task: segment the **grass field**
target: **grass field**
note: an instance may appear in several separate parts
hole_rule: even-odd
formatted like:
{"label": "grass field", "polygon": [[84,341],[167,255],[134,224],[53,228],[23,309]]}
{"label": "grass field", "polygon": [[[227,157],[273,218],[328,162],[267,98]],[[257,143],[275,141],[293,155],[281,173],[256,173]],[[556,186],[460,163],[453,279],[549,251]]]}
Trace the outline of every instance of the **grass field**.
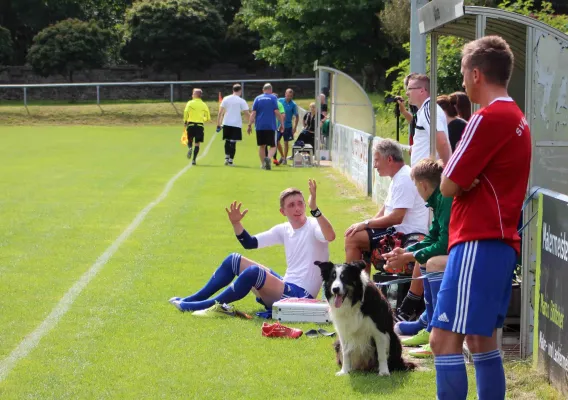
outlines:
{"label": "grass field", "polygon": [[[199,288],[228,253],[237,251],[284,273],[284,253],[281,247],[251,251],[243,250],[235,238],[223,208],[233,200],[240,200],[250,210],[243,222],[249,232],[258,232],[284,220],[278,211],[278,193],[287,186],[297,186],[306,191],[309,176],[318,180],[318,205],[333,223],[339,238],[331,244],[331,260],[343,260],[342,232],[352,223],[376,211],[376,207],[332,168],[304,169],[280,167],[268,172],[260,169],[253,137],[248,137],[237,147],[236,167],[223,167],[223,143],[211,123],[206,128],[206,143],[213,141],[207,154],[178,178],[169,193],[126,238],[83,290],[68,302],[68,309],[48,332],[40,326],[69,291],[125,231],[139,213],[162,193],[167,182],[189,164],[179,140],[181,130],[179,125],[121,126],[0,126],[0,222],[0,399],[259,399],[263,398],[340,399],[431,399],[435,397],[435,376],[431,363],[425,363],[420,372],[393,375],[389,378],[358,374],[337,379],[331,338],[286,340],[261,338],[261,320],[203,319],[178,311],[166,301],[174,295],[187,295]],[[541,377],[536,376],[527,363],[507,363],[511,399],[560,399]],[[39,327],[44,336],[21,359],[12,352]],[[250,314],[260,310],[251,295],[236,305]],[[474,375],[470,368],[470,398],[474,398]],[[289,324],[309,330],[314,324]],[[0,108],[0,119],[6,124],[4,108]],[[121,120],[119,116],[105,120],[109,124]]]}

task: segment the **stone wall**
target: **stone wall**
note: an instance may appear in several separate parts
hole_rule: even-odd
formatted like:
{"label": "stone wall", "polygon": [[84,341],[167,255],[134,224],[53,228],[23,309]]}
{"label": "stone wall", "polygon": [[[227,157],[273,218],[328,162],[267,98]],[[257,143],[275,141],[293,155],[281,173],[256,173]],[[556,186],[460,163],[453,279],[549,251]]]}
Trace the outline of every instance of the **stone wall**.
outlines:
{"label": "stone wall", "polygon": [[[232,64],[216,64],[206,71],[185,71],[181,76],[181,81],[210,80],[231,80],[231,83],[207,85],[174,85],[174,99],[183,101],[190,97],[193,87],[200,86],[204,91],[204,98],[208,100],[217,99],[219,91],[224,95],[230,94],[233,83],[248,79],[263,79],[267,81],[280,78],[290,78],[281,71],[272,68],[268,68],[251,73]],[[133,66],[121,66],[111,68],[78,72],[73,75],[73,83],[119,82],[177,81],[176,74],[165,72],[159,73],[148,69],[144,69]],[[100,92],[101,101],[110,100],[170,100],[170,85],[144,85],[140,86],[123,86],[101,87]],[[96,101],[96,87],[75,87],[71,88],[27,88],[27,95],[28,101],[47,100],[70,101]],[[0,84],[33,84],[68,83],[67,79],[60,75],[56,75],[44,78],[33,73],[31,67],[20,66],[0,68]],[[298,96],[309,97],[314,95],[315,82],[272,82],[276,93],[283,94],[286,87],[291,87],[296,91]],[[23,100],[23,89],[0,89],[0,100]],[[250,99],[260,93],[264,83],[246,83],[244,88],[245,98]],[[305,75],[300,77],[314,78],[313,76]]]}

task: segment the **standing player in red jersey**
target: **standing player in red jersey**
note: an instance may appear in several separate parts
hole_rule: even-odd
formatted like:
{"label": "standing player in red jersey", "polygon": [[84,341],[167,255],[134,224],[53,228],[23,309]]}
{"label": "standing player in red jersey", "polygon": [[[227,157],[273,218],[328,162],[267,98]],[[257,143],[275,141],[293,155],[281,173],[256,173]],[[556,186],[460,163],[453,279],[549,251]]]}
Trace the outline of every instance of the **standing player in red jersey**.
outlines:
{"label": "standing player in red jersey", "polygon": [[508,95],[507,90],[513,67],[514,56],[507,42],[498,36],[488,36],[465,44],[462,53],[463,84],[472,102],[479,104],[482,108],[471,117],[461,141],[444,170],[441,185],[442,195],[454,198],[449,226],[449,257],[432,322],[433,329],[429,340],[435,357],[438,400],[459,400],[467,398],[468,384],[462,349],[464,339],[473,355],[477,385],[478,398],[482,400],[505,399],[506,385],[502,361],[496,338],[496,329],[502,327],[509,304],[513,274],[520,248],[520,238],[516,230],[528,184],[531,154],[531,140],[528,124],[521,110]]}

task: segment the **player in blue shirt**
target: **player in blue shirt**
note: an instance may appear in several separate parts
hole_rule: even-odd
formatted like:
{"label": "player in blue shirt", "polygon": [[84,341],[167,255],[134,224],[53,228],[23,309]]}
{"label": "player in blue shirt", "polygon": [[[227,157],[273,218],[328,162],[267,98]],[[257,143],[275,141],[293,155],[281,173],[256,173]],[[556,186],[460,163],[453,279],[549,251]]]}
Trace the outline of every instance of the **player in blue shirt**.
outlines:
{"label": "player in blue shirt", "polygon": [[[257,144],[259,147],[259,157],[261,161],[261,168],[271,170],[271,159],[276,151],[276,121],[275,116],[280,120],[282,116],[279,110],[277,98],[272,93],[272,84],[266,83],[263,88],[263,93],[255,98],[248,126],[248,133],[252,132],[252,124],[256,124],[256,130]],[[266,154],[266,146],[269,146],[268,157]],[[284,126],[280,126],[280,131],[284,132]]]}
{"label": "player in blue shirt", "polygon": [[[293,100],[294,92],[290,87],[285,93],[285,97],[277,100],[283,105],[285,112],[284,132],[278,134],[277,140],[281,156],[280,163],[285,165],[287,162],[287,158],[289,147],[289,142],[294,140],[294,135],[297,129],[299,119],[298,108],[296,104]],[[280,139],[284,136],[284,150],[282,153],[282,147],[280,144]]]}

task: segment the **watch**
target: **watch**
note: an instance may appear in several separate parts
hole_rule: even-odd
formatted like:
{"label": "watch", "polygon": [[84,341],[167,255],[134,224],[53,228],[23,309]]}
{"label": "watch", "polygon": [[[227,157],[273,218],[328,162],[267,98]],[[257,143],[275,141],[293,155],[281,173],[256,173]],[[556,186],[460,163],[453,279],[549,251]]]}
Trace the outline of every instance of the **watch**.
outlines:
{"label": "watch", "polygon": [[370,227],[369,226],[369,222],[371,222],[367,219],[368,220],[363,221],[365,225],[366,228]]}
{"label": "watch", "polygon": [[311,215],[316,218],[320,217],[322,214],[320,210],[319,209],[319,208],[314,209],[316,210],[310,210]]}

